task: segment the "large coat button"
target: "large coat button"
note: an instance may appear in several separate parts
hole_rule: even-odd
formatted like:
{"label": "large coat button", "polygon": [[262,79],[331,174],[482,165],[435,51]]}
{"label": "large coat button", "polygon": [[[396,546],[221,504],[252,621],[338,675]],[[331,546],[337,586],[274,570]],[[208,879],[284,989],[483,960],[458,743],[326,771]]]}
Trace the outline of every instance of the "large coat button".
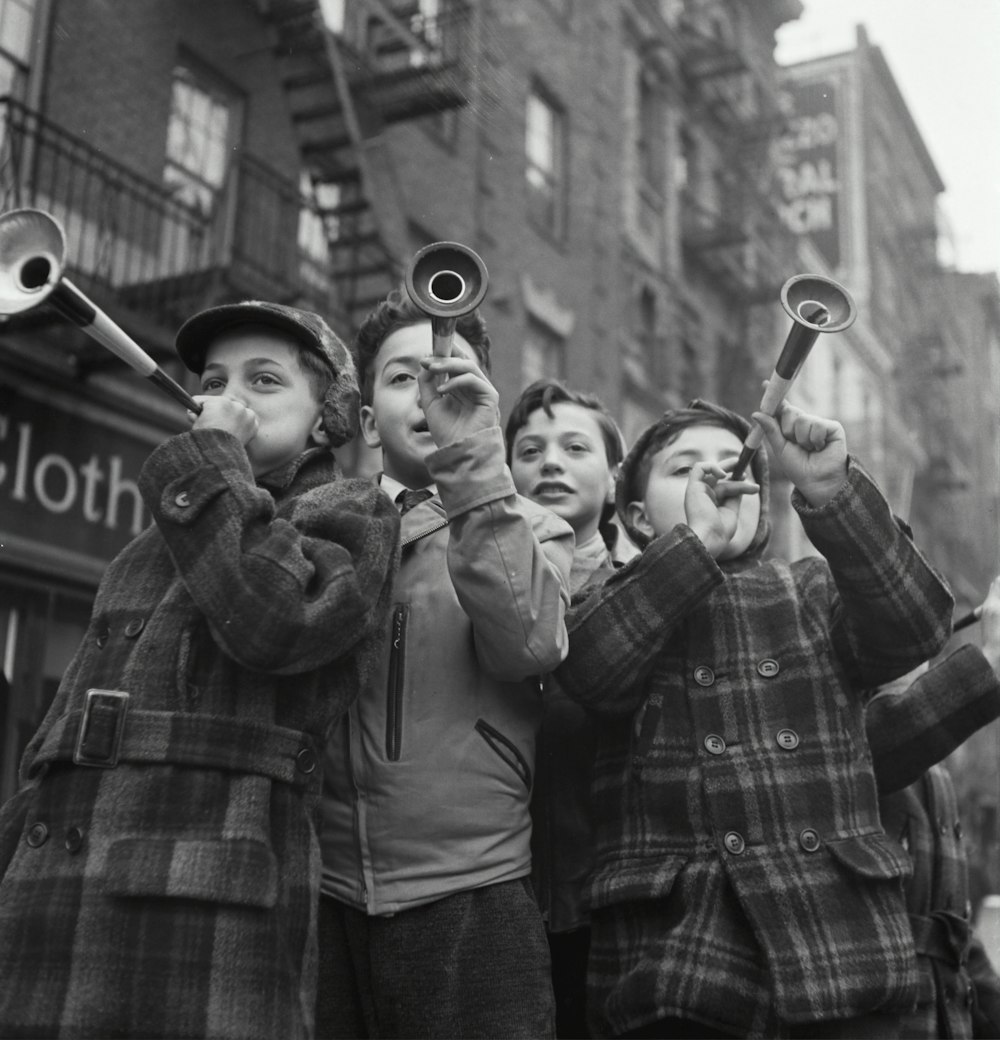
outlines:
{"label": "large coat button", "polygon": [[769,678],[773,677],[778,674],[780,669],[777,661],[769,658],[760,661],[757,666],[757,671],[762,677]]}
{"label": "large coat button", "polygon": [[708,666],[701,665],[694,668],[693,676],[696,682],[700,685],[706,687],[713,685],[715,681],[715,672]]}
{"label": "large coat button", "polygon": [[110,630],[108,626],[104,625],[95,633],[95,641],[98,648],[103,648],[108,642],[110,635]]}
{"label": "large coat button", "polygon": [[793,730],[785,728],[779,731],[776,735],[776,741],[781,748],[785,750],[795,750],[799,745],[800,739],[797,733]]}
{"label": "large coat button", "polygon": [[174,500],[175,505],[181,508],[185,508],[191,505],[188,491],[183,491],[175,495]]}
{"label": "large coat button", "polygon": [[64,842],[65,847],[69,853],[74,854],[78,853],[82,847],[83,843],[83,833],[81,829],[77,827],[71,827],[66,834]]}
{"label": "large coat button", "polygon": [[800,845],[804,851],[811,853],[816,851],[820,848],[821,842],[817,831],[811,828],[807,828],[802,830],[799,836]]}
{"label": "large coat button", "polygon": [[125,636],[129,638],[135,638],[143,630],[145,623],[145,618],[137,617],[129,621],[124,632]]}
{"label": "large coat button", "polygon": [[299,771],[307,775],[313,773],[316,767],[316,756],[312,749],[307,747],[300,750],[296,756],[296,766]]}
{"label": "large coat button", "polygon": [[716,734],[708,734],[704,739],[703,744],[707,751],[713,755],[720,755],[724,753],[727,747],[725,740],[720,736]]}
{"label": "large coat button", "polygon": [[33,848],[37,848],[43,845],[49,839],[49,831],[47,826],[42,822],[36,822],[29,827],[26,836],[26,841],[29,846]]}
{"label": "large coat button", "polygon": [[725,848],[733,855],[739,855],[743,853],[745,849],[745,839],[737,832],[731,831],[726,833],[723,840]]}

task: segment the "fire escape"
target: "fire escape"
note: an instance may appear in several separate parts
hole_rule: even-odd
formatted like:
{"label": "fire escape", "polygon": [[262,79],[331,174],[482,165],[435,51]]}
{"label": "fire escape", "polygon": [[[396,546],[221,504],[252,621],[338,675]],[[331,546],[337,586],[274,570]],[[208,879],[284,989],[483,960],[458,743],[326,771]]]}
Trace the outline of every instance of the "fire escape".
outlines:
{"label": "fire escape", "polygon": [[273,29],[282,82],[311,190],[324,226],[337,305],[350,326],[356,324],[370,306],[400,282],[411,247],[402,196],[385,130],[407,121],[438,115],[466,104],[468,95],[471,18],[474,8],[463,0],[442,0],[436,3],[382,0],[344,0],[342,25],[335,30],[324,21],[320,0],[259,0],[264,16]]}
{"label": "fire escape", "polygon": [[744,46],[729,40],[748,40],[753,27],[741,24],[742,8],[732,7],[733,29],[727,33],[717,25],[684,17],[678,25],[677,50],[693,123],[706,129],[718,153],[713,171],[690,177],[682,205],[682,241],[687,259],[703,268],[735,298],[748,304],[777,301],[782,283],[797,269],[797,240],[780,219],[776,205],[777,194],[769,147],[784,123],[775,86],[764,70],[755,69]]}

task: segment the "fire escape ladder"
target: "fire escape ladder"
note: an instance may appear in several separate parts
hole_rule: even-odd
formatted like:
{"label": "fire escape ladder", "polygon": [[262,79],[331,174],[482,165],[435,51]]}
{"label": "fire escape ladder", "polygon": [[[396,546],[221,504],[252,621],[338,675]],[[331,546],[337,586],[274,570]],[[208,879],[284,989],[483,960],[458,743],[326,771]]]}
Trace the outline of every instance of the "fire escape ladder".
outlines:
{"label": "fire escape ladder", "polygon": [[464,0],[451,0],[435,18],[425,14],[413,0],[355,0],[344,5],[343,24],[335,31],[325,23],[319,0],[272,0],[265,9],[276,35],[276,53],[283,67],[282,80],[301,154],[324,227],[337,305],[349,319],[356,320],[400,281],[409,249],[407,218],[388,133],[389,127],[467,104],[470,70],[467,54],[469,6]]}
{"label": "fire escape ladder", "polygon": [[406,245],[405,240],[406,220],[391,154],[383,131],[385,125],[378,112],[365,105],[366,124],[364,128],[346,71],[342,53],[335,35],[324,27],[323,36],[325,50],[357,171],[353,192],[341,193],[341,204],[325,215],[334,219],[329,226],[335,230],[329,241],[335,259],[335,270],[342,284],[348,312],[365,310],[385,293],[377,287],[381,281],[385,290],[392,287],[402,274]]}

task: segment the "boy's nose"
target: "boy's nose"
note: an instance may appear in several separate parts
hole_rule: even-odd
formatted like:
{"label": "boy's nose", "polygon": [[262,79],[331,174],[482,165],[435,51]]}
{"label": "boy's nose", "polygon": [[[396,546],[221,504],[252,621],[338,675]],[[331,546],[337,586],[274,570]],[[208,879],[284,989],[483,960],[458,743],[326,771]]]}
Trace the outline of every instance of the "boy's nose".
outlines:
{"label": "boy's nose", "polygon": [[563,467],[561,457],[557,449],[549,448],[543,456],[542,465],[543,471],[561,471]]}

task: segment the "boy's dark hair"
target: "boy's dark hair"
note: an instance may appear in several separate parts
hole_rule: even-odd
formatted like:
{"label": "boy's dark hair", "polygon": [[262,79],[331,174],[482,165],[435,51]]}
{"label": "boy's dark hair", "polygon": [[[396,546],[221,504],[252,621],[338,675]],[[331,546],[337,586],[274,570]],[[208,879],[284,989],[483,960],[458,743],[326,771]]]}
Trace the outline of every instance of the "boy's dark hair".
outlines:
{"label": "boy's dark hair", "polygon": [[[639,436],[622,465],[616,488],[616,505],[619,517],[631,539],[642,549],[651,540],[627,522],[627,507],[629,503],[643,499],[648,482],[654,456],[685,429],[694,426],[717,426],[730,431],[742,442],[751,430],[751,423],[740,415],[721,406],[695,398],[687,407],[667,411]],[[753,457],[750,467],[752,478],[760,487],[761,517],[766,518],[768,498],[768,468],[765,451],[761,449]],[[754,539],[754,545],[763,544],[767,537],[766,530]]]}
{"label": "boy's dark hair", "polygon": [[526,425],[531,415],[541,408],[549,418],[554,418],[553,405],[561,403],[571,403],[592,411],[601,431],[609,468],[620,464],[624,456],[624,441],[616,421],[606,406],[596,395],[571,389],[559,380],[545,378],[535,381],[523,390],[511,410],[505,429],[507,463],[511,463],[513,446],[517,432]]}
{"label": "boy's dark hair", "polygon": [[[366,315],[359,328],[354,341],[354,351],[360,382],[362,404],[371,405],[374,382],[374,361],[380,347],[387,337],[400,329],[429,320],[428,315],[413,303],[403,287],[392,291]],[[485,322],[478,309],[456,319],[455,331],[469,343],[483,372],[490,375],[490,341]]]}

